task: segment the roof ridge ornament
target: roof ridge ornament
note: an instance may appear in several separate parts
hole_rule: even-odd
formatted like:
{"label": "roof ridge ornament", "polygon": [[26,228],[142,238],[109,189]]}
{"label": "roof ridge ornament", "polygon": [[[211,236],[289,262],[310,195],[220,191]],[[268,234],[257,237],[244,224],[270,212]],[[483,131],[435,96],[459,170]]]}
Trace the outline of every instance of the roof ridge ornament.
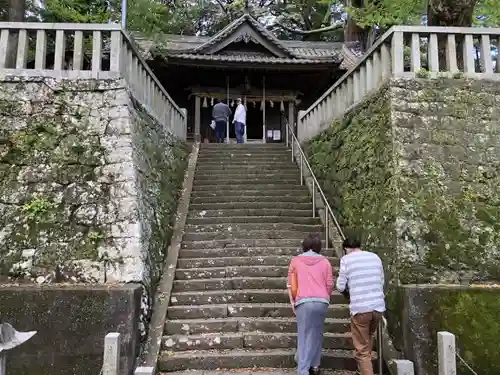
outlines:
{"label": "roof ridge ornament", "polygon": [[245,14],[249,14],[250,13],[249,10],[249,0],[245,0],[244,3],[244,12]]}

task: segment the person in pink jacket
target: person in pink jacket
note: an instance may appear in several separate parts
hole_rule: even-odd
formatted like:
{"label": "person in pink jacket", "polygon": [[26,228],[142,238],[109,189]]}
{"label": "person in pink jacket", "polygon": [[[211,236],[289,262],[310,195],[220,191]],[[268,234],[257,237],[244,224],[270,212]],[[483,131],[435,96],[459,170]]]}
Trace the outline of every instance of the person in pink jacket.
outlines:
{"label": "person in pink jacket", "polygon": [[[297,320],[297,343],[298,375],[318,375],[323,343],[324,324],[334,283],[332,267],[327,258],[320,254],[321,250],[321,237],[316,234],[310,234],[303,240],[302,247],[303,253],[293,258],[290,264],[288,274],[288,285],[292,306],[295,312]],[[297,285],[296,294],[293,298],[292,285]]]}

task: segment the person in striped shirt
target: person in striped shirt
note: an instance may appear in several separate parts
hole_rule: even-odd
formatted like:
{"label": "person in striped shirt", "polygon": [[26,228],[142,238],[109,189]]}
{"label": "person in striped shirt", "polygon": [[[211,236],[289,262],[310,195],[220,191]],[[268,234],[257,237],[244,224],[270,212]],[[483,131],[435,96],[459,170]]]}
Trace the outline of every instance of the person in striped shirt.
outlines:
{"label": "person in striped shirt", "polygon": [[350,300],[349,305],[351,317],[351,330],[353,343],[355,350],[355,356],[361,375],[373,375],[372,355],[373,337],[377,327],[386,309],[384,291],[384,271],[381,259],[374,253],[361,250],[361,244],[359,240],[353,238],[349,238],[344,241],[343,245],[346,255],[341,258],[339,273],[336,283],[337,289],[342,293],[348,291]]}

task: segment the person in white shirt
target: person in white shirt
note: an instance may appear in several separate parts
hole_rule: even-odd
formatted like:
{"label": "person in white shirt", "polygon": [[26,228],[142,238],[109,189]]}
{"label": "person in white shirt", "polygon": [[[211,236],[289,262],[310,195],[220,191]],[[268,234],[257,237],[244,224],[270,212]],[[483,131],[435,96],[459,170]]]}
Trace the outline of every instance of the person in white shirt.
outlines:
{"label": "person in white shirt", "polygon": [[246,122],[246,111],[245,107],[242,103],[242,102],[241,98],[238,98],[237,101],[237,108],[236,108],[233,120],[233,124],[235,125],[235,132],[238,145],[244,143],[244,138]]}
{"label": "person in white shirt", "polygon": [[372,356],[373,336],[386,308],[384,290],[384,271],[381,259],[374,253],[361,250],[361,244],[359,240],[352,238],[347,238],[343,244],[346,255],[341,258],[339,273],[336,284],[338,290],[349,295],[350,299],[351,327],[352,339],[359,371],[361,375],[373,375]]}

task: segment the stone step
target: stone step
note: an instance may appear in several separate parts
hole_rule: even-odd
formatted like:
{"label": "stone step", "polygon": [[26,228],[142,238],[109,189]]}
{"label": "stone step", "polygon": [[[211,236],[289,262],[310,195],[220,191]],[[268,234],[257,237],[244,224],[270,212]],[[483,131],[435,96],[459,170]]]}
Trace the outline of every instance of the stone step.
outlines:
{"label": "stone step", "polygon": [[201,149],[200,155],[204,156],[211,155],[217,156],[222,155],[267,155],[287,155],[292,152],[284,148],[275,148],[277,149],[269,148],[264,148],[242,149],[235,148],[231,149],[213,149],[207,148],[209,149]]}
{"label": "stone step", "polygon": [[286,145],[282,143],[254,143],[238,144],[230,143],[232,144],[218,143],[204,143],[200,145],[202,150],[209,149],[267,149],[287,149]]}
{"label": "stone step", "polygon": [[[166,373],[160,373],[157,375],[296,375],[297,373],[296,369],[273,368],[257,367],[253,367],[249,368],[227,369],[212,370],[214,371],[195,370],[177,371]],[[321,372],[322,375],[357,375],[356,371],[340,370],[322,369]]]}
{"label": "stone step", "polygon": [[188,214],[188,218],[199,218],[222,217],[227,219],[231,217],[260,216],[268,216],[279,217],[279,221],[288,222],[289,217],[312,217],[312,209],[275,208],[243,208],[221,209],[210,209],[204,208],[200,205],[191,205],[190,210]]}
{"label": "stone step", "polygon": [[244,189],[259,190],[265,192],[272,190],[277,190],[281,191],[285,190],[292,191],[302,191],[307,192],[305,186],[300,185],[300,181],[297,181],[291,184],[287,183],[284,184],[279,182],[268,182],[262,183],[249,185],[246,181],[242,184],[220,184],[205,182],[200,182],[196,183],[193,187],[193,191],[196,192],[201,190],[204,191],[217,192],[222,190],[241,191],[246,190]]}
{"label": "stone step", "polygon": [[276,170],[280,167],[284,167],[289,168],[295,166],[295,171],[299,171],[299,170],[295,163],[291,160],[291,156],[286,155],[280,156],[266,155],[255,155],[251,156],[247,155],[233,156],[226,155],[216,156],[202,157],[197,160],[196,171],[199,171],[206,167],[217,168],[225,167],[238,168],[242,168],[251,167],[249,168],[265,167]]}
{"label": "stone step", "polygon": [[198,158],[196,170],[207,168],[234,168],[238,169],[245,168],[267,168],[274,169],[285,168],[285,169],[294,167],[297,171],[297,166],[291,161],[291,157],[284,158],[259,158],[261,159],[241,158],[237,159],[233,158],[224,160],[213,160],[208,158],[202,159]]}
{"label": "stone step", "polygon": [[260,145],[237,145],[234,148],[233,145],[223,145],[216,147],[201,147],[200,153],[205,153],[203,154],[212,153],[251,153],[260,152],[264,153],[283,152],[289,152],[289,149],[282,145],[278,144],[278,146]]}
{"label": "stone step", "polygon": [[189,205],[189,209],[194,211],[213,210],[247,209],[279,209],[302,210],[309,210],[312,215],[312,202],[298,203],[293,203],[277,201],[271,202],[263,202],[258,200],[252,201],[244,201],[240,200],[235,202],[224,202],[210,203],[196,204],[194,203]]}
{"label": "stone step", "polygon": [[[265,255],[267,256],[243,254],[239,256],[226,257],[216,251],[211,252],[210,257],[192,258],[188,258],[182,253],[186,250],[180,250],[182,257],[178,259],[177,265],[178,269],[194,269],[217,268],[231,268],[238,267],[243,268],[256,267],[263,272],[266,270],[260,268],[266,266],[275,267],[277,266],[288,267],[292,257],[301,253],[299,249],[294,249],[294,253],[291,255]],[[335,257],[329,257],[332,266],[339,266],[339,259]],[[329,256],[333,255],[333,249],[327,253]],[[239,250],[247,251],[249,250],[244,248]]]}
{"label": "stone step", "polygon": [[272,170],[259,170],[257,166],[255,171],[247,171],[236,168],[231,170],[224,169],[220,171],[211,171],[197,170],[194,176],[195,181],[199,180],[232,179],[243,177],[247,179],[262,179],[277,180],[293,178],[297,179],[300,178],[300,174],[297,169],[293,170],[294,169],[283,170],[276,168]]}
{"label": "stone step", "polygon": [[264,266],[260,265],[258,266],[237,266],[233,267],[229,266],[223,267],[195,268],[181,269],[177,269],[175,274],[176,280],[186,280],[236,277],[286,277],[288,273],[288,266],[273,266],[266,265]]}
{"label": "stone step", "polygon": [[262,238],[263,239],[273,239],[304,238],[311,232],[305,231],[303,232],[291,230],[266,230],[230,231],[228,230],[224,231],[222,230],[218,232],[188,232],[184,234],[183,239],[185,241],[205,241],[220,240],[243,239],[247,238],[252,239]]}
{"label": "stone step", "polygon": [[209,279],[214,279],[238,277],[286,277],[288,273],[288,265],[279,266],[273,265],[259,265],[255,266],[229,266],[219,267],[197,268],[178,268],[176,271],[176,280],[182,280]]}
{"label": "stone step", "polygon": [[225,195],[221,194],[214,196],[191,196],[191,204],[206,204],[223,203],[248,202],[255,201],[272,203],[277,201],[289,203],[312,203],[312,198],[308,195],[304,194],[300,195],[289,195],[275,196],[271,195],[249,194],[245,194],[240,192],[240,193],[232,195]]}
{"label": "stone step", "polygon": [[173,286],[172,292],[189,291],[225,290],[244,289],[286,289],[286,277],[230,277],[228,278],[211,278],[203,279],[181,280],[175,280]]}
{"label": "stone step", "polygon": [[[235,318],[223,318],[167,320],[165,323],[165,334],[171,335],[178,334],[198,334],[218,332],[248,332],[252,331],[269,332],[290,332],[295,333],[297,329],[295,316],[286,318],[245,318],[241,317]],[[348,332],[350,329],[350,321],[348,318],[344,319],[327,318],[325,321],[325,332],[337,333]]]}
{"label": "stone step", "polygon": [[[300,247],[304,237],[296,237],[298,238],[284,239],[231,239],[223,240],[201,241],[183,241],[181,245],[182,248],[195,249],[201,249],[237,247]],[[325,248],[325,242],[322,240],[322,247]]]}
{"label": "stone step", "polygon": [[186,220],[187,224],[192,225],[204,225],[227,224],[239,224],[262,223],[278,223],[278,222],[291,224],[320,225],[321,221],[318,217],[314,218],[312,216],[308,217],[303,217],[293,215],[295,216],[239,216],[217,217],[193,217]]}
{"label": "stone step", "polygon": [[276,171],[299,172],[299,169],[291,160],[285,164],[278,167],[275,165],[263,164],[265,165],[260,164],[256,165],[244,163],[243,165],[236,165],[229,164],[225,165],[221,164],[208,164],[210,163],[197,164],[196,169],[195,168],[196,173],[208,173],[213,172],[217,173],[222,172],[234,173],[238,172],[243,173],[249,173],[260,172],[271,173]]}
{"label": "stone step", "polygon": [[[195,335],[167,335],[162,337],[162,349],[176,352],[194,350],[229,349],[264,349],[297,348],[297,337],[296,333],[277,333],[257,332],[220,333],[214,333]],[[346,333],[324,333],[323,349],[353,349],[351,334]]]}
{"label": "stone step", "polygon": [[288,161],[290,164],[292,161],[292,155],[281,152],[257,152],[253,153],[249,152],[211,152],[207,153],[200,153],[197,160],[204,161],[209,161],[213,163],[218,162],[223,162],[229,164],[234,161],[238,162],[250,160],[252,161],[263,162],[267,161],[272,163],[277,162],[283,162]]}
{"label": "stone step", "polygon": [[[235,369],[240,368],[260,367],[277,368],[292,368],[296,367],[294,356],[296,351],[292,349],[274,349],[245,351],[240,349],[234,350],[187,351],[176,353],[168,351],[162,351],[158,363],[159,371],[177,371],[185,369],[198,369],[211,370],[223,368],[231,368]],[[344,369],[353,371],[358,368],[351,350],[323,350],[321,365],[322,368]]]}
{"label": "stone step", "polygon": [[[295,316],[291,308],[290,303],[272,303],[262,304],[252,303],[248,304],[242,303],[236,303],[232,304],[225,304],[197,305],[169,306],[167,312],[168,319],[189,319],[239,317],[268,317],[272,318],[285,317],[293,317]],[[349,310],[347,304],[330,305],[327,315],[328,318],[349,318]]]}
{"label": "stone step", "polygon": [[[247,290],[221,290],[201,291],[179,292],[173,293],[170,302],[172,306],[187,305],[202,305],[213,304],[236,303],[286,303],[290,301],[287,289],[273,289],[269,290],[259,289]],[[332,304],[341,304],[346,303],[345,297],[338,292],[334,292],[329,299]]]}
{"label": "stone step", "polygon": [[195,175],[194,180],[194,185],[226,186],[241,185],[253,186],[254,185],[263,185],[269,183],[279,183],[281,186],[290,184],[300,186],[300,180],[299,175],[289,175],[281,176],[277,174],[273,175],[250,176],[246,176],[242,174],[230,176],[225,175],[208,178],[206,177],[200,178]]}
{"label": "stone step", "polygon": [[268,230],[290,230],[313,233],[314,232],[319,232],[323,230],[322,226],[319,223],[316,225],[298,224],[290,223],[243,223],[239,224],[220,224],[198,225],[186,225],[184,230],[186,234],[193,232],[200,233],[204,233],[218,231],[230,231],[234,232],[239,231]]}
{"label": "stone step", "polygon": [[[258,260],[262,258],[282,256],[287,256],[286,261],[283,259],[284,264],[290,260],[292,256],[300,254],[301,250],[297,247],[245,247],[243,248],[222,248],[200,249],[182,249],[179,254],[178,267],[186,268],[191,267],[205,267],[225,264],[226,261],[231,265],[254,265],[268,262],[266,259]],[[323,249],[322,255],[330,257],[334,256],[334,249]],[[229,260],[219,262],[213,258],[232,258]],[[208,258],[208,260],[200,259],[195,258]],[[276,260],[270,260],[269,262],[274,262]],[[189,261],[194,258],[193,262]]]}
{"label": "stone step", "polygon": [[274,199],[278,199],[282,197],[298,197],[303,198],[307,197],[311,199],[307,189],[302,188],[298,189],[273,190],[264,191],[252,189],[248,187],[242,190],[223,189],[215,191],[211,190],[202,190],[198,189],[192,191],[191,197],[199,198],[204,197],[231,197],[250,196],[254,196],[273,197]]}

